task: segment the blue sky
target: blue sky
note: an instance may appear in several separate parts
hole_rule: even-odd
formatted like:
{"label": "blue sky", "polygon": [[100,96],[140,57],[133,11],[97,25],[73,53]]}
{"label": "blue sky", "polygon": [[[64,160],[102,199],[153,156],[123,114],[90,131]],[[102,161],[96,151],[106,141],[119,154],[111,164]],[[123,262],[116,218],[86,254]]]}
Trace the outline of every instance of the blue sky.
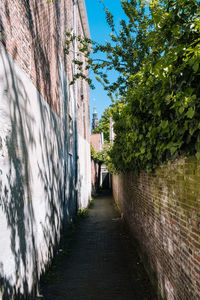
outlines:
{"label": "blue sky", "polygon": [[[95,41],[103,43],[105,40],[109,40],[109,34],[111,31],[108,26],[105,19],[105,14],[102,7],[102,4],[99,3],[99,0],[85,0],[88,17],[89,25],[90,27],[91,39]],[[95,80],[94,79],[94,83],[96,88],[95,90],[90,90],[90,99],[91,121],[92,117],[93,107],[96,106],[97,108],[99,119],[106,107],[107,107],[111,104],[111,100],[107,95],[100,83]],[[117,25],[120,19],[123,19],[123,11],[121,7],[120,0],[104,0],[105,5],[112,13]],[[110,78],[114,77],[114,72]]]}

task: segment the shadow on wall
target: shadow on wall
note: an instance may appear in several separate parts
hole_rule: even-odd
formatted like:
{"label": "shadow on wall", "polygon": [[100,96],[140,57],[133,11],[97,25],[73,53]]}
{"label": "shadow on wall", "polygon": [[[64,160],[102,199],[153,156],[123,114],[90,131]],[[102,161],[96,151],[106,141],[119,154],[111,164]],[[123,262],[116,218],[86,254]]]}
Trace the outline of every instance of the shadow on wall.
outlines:
{"label": "shadow on wall", "polygon": [[[9,54],[2,48],[0,52],[0,62],[3,67],[0,72],[0,85],[3,89],[3,101],[0,105],[0,159],[0,206],[0,216],[6,219],[5,223],[0,224],[3,230],[0,234],[5,235],[7,241],[5,246],[7,259],[2,259],[0,249],[0,297],[4,300],[13,299],[30,299],[35,293],[38,280],[53,255],[53,251],[59,242],[60,234],[64,216],[66,223],[76,209],[75,185],[74,181],[75,163],[71,155],[68,159],[67,108],[66,78],[63,82],[61,99],[63,99],[61,114],[59,118],[43,100],[39,93],[33,93],[34,89],[26,75],[20,73]],[[32,40],[33,48],[34,67],[36,71],[36,88],[41,91],[48,103],[54,106],[54,110],[58,112],[58,108],[53,101],[52,94],[51,55],[53,51],[56,59],[56,68],[59,69],[59,47],[56,47],[59,38],[57,34],[53,49],[46,47],[41,39],[39,24],[34,22],[39,14],[39,9],[36,1],[31,2],[32,8],[29,1],[22,1],[27,14],[28,25]],[[56,32],[59,32],[59,21],[60,9],[59,4],[55,2],[55,16]],[[2,22],[0,20],[2,41],[6,48],[6,42]],[[64,75],[58,73],[58,82]],[[59,88],[55,97],[59,98]],[[10,9],[6,0],[5,5]],[[33,89],[29,91],[30,84]],[[15,51],[17,56],[17,47]]]}
{"label": "shadow on wall", "polygon": [[[4,56],[0,53],[4,68],[4,78],[1,79],[1,85],[3,80],[4,88],[4,92],[9,103],[9,129],[7,132],[5,143],[6,143],[8,157],[9,169],[7,173],[7,184],[3,186],[2,179],[0,183],[1,189],[1,205],[7,221],[7,225],[10,230],[10,244],[15,263],[15,277],[18,278],[23,267],[25,273],[23,284],[23,288],[27,293],[28,289],[26,280],[27,268],[27,251],[28,251],[26,242],[27,228],[32,235],[32,251],[31,255],[36,267],[34,277],[37,276],[37,252],[35,248],[35,240],[33,234],[34,215],[31,197],[29,166],[29,158],[27,142],[33,147],[35,142],[33,138],[32,128],[33,122],[34,122],[27,112],[26,119],[24,119],[24,110],[22,113],[20,105],[19,98],[23,98],[24,104],[23,110],[26,109],[29,99],[22,81],[16,75],[13,71],[12,64],[8,55]],[[11,299],[13,292],[12,287],[8,285],[8,280],[3,278],[4,269],[3,268],[3,263],[1,263],[1,284],[4,291],[3,299]],[[26,213],[28,216],[28,220],[25,214],[25,204],[26,206]],[[6,64],[8,63],[9,69],[7,69]],[[16,291],[17,295],[20,292]]]}

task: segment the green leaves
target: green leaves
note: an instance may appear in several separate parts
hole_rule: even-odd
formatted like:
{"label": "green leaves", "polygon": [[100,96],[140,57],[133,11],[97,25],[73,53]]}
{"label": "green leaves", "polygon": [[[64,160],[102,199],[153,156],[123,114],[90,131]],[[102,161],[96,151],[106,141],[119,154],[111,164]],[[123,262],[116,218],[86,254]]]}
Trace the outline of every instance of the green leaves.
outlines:
{"label": "green leaves", "polygon": [[195,155],[198,160],[200,160],[200,152],[197,152]]}
{"label": "green leaves", "polygon": [[168,120],[164,121],[162,119],[161,123],[161,127],[164,129],[166,129],[168,126]]}
{"label": "green leaves", "polygon": [[195,113],[195,109],[191,107],[190,107],[187,112],[186,115],[188,118],[192,119]]}
{"label": "green leaves", "polygon": [[[128,79],[130,75],[135,74],[140,70],[145,57],[149,52],[149,47],[146,42],[147,38],[147,32],[150,25],[148,14],[145,10],[143,2],[139,0],[126,0],[122,2],[122,6],[127,17],[126,20],[120,20],[120,28],[116,28],[113,15],[105,6],[101,0],[105,14],[106,20],[110,28],[111,33],[107,40],[104,44],[100,44],[80,36],[74,38],[73,34],[67,35],[65,54],[69,54],[70,50],[75,38],[77,39],[79,46],[79,51],[85,56],[88,67],[97,77],[103,85],[109,96],[113,95],[117,92],[121,95],[126,95],[128,84]],[[117,75],[112,83],[105,76],[108,72],[115,70]],[[99,53],[104,54],[103,59],[99,57]],[[90,50],[92,47],[92,55],[89,56]],[[89,79],[85,78],[89,84]]]}
{"label": "green leaves", "polygon": [[104,133],[104,137],[105,141],[109,142],[109,138],[110,124],[110,118],[112,117],[113,111],[113,105],[110,106],[110,107],[105,110],[99,121],[99,125],[97,127],[93,132],[94,133],[99,133],[103,132]]}
{"label": "green leaves", "polygon": [[196,61],[193,66],[193,69],[195,73],[199,70],[199,62]]}
{"label": "green leaves", "polygon": [[104,159],[103,154],[104,154],[103,150],[102,152],[95,151],[95,150],[91,144],[91,157],[95,162],[100,163],[104,163]]}
{"label": "green leaves", "polygon": [[[198,1],[193,0],[169,1],[153,0],[149,2],[149,8],[150,12],[148,22],[151,27],[146,26],[147,31],[145,43],[151,49],[142,58],[142,63],[138,72],[133,72],[129,78],[128,83],[128,88],[125,99],[126,101],[122,111],[118,116],[114,118],[116,135],[115,140],[111,153],[112,160],[119,171],[138,171],[142,170],[151,171],[157,166],[170,159],[173,159],[183,154],[187,155],[196,155],[197,159],[200,159],[200,98],[200,75],[199,71],[200,55],[200,41],[199,37],[200,29],[200,13]],[[133,15],[132,20],[135,20],[137,8],[134,13],[129,10],[128,13]],[[135,26],[141,28],[143,22],[141,18]],[[137,55],[140,55],[140,49],[137,49]],[[139,42],[139,33],[136,36]]]}
{"label": "green leaves", "polygon": [[184,111],[185,109],[182,105],[179,109],[179,113],[182,114]]}
{"label": "green leaves", "polygon": [[[105,112],[96,131],[105,133],[105,139],[109,140],[109,124],[110,112],[115,123],[114,130],[116,135],[113,146],[108,150],[107,163],[115,170],[122,171],[133,170],[137,171],[144,170],[150,172],[157,166],[184,153],[186,156],[195,155],[200,160],[200,150],[198,137],[200,136],[200,74],[199,70],[200,58],[200,16],[199,1],[195,0],[151,0],[147,1],[133,0],[123,0],[121,3],[127,18],[121,21],[119,31],[115,27],[113,15],[104,7],[107,22],[111,30],[110,38],[103,44],[99,44],[78,36],[79,51],[85,55],[89,68],[93,71],[109,95],[114,98],[114,94],[118,92],[120,100]],[[117,71],[119,76],[114,82],[110,82],[107,75],[110,69]],[[65,46],[69,50],[76,37],[70,34]],[[76,74],[76,79],[81,75],[82,64],[75,60],[75,63],[80,70],[80,74]],[[93,56],[89,57],[90,44],[92,44]],[[104,54],[104,60],[98,57],[99,52]]]}

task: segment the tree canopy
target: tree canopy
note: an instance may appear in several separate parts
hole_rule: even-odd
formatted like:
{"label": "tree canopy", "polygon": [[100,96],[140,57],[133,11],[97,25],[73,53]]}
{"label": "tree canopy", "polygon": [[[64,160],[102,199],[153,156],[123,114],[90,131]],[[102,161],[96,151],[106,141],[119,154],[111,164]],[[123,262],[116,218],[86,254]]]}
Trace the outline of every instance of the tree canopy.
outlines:
{"label": "tree canopy", "polygon": [[200,52],[199,36],[200,24],[200,17],[199,2],[194,0],[181,0],[177,1],[150,1],[148,5],[149,9],[149,19],[150,29],[148,32],[146,42],[150,50],[148,55],[144,58],[140,71],[130,76],[128,82],[128,90],[126,96],[126,104],[115,124],[115,128],[116,136],[114,146],[111,152],[111,156],[115,165],[118,170],[139,170],[143,169],[150,171],[167,160],[176,158],[181,155],[195,155],[199,160],[200,156],[200,104],[199,100],[200,76],[199,72]]}
{"label": "tree canopy", "polygon": [[105,110],[99,121],[99,123],[97,127],[93,131],[93,133],[104,133],[104,140],[109,143],[110,131],[110,118],[112,117],[113,113],[112,107],[115,105],[113,105],[109,107],[105,109]]}
{"label": "tree canopy", "polygon": [[[120,30],[116,30],[112,14],[105,8],[107,21],[111,29],[111,42],[105,42],[105,46],[93,42],[93,52],[98,54],[98,51],[104,52],[107,58],[103,61],[89,57],[88,43],[92,41],[79,38],[80,45],[79,50],[88,56],[88,67],[94,71],[110,96],[114,92],[118,91],[121,98],[113,107],[117,104],[117,109],[111,111],[115,123],[114,130],[116,135],[114,143],[109,152],[110,157],[116,171],[142,170],[151,171],[157,166],[168,160],[173,159],[181,155],[195,155],[200,160],[200,71],[199,67],[200,59],[200,5],[198,0],[127,0],[120,2],[128,19],[120,21]],[[106,71],[110,69],[115,69],[119,75],[115,82],[109,83]],[[109,108],[102,117],[101,126],[106,128],[106,118]]]}

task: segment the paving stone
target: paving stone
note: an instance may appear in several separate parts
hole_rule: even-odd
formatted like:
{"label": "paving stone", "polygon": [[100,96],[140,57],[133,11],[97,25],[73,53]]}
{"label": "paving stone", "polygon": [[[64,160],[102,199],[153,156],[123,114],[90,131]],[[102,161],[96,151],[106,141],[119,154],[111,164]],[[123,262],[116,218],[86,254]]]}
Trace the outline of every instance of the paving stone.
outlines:
{"label": "paving stone", "polygon": [[123,223],[117,211],[114,207],[113,199],[111,195],[102,194],[96,198],[94,206],[89,212],[89,217],[81,221],[78,231],[75,237],[75,242],[73,243],[70,256],[66,256],[57,267],[51,280],[41,286],[41,292],[44,300],[156,300],[157,298],[141,263],[136,250],[127,233],[124,229]]}

